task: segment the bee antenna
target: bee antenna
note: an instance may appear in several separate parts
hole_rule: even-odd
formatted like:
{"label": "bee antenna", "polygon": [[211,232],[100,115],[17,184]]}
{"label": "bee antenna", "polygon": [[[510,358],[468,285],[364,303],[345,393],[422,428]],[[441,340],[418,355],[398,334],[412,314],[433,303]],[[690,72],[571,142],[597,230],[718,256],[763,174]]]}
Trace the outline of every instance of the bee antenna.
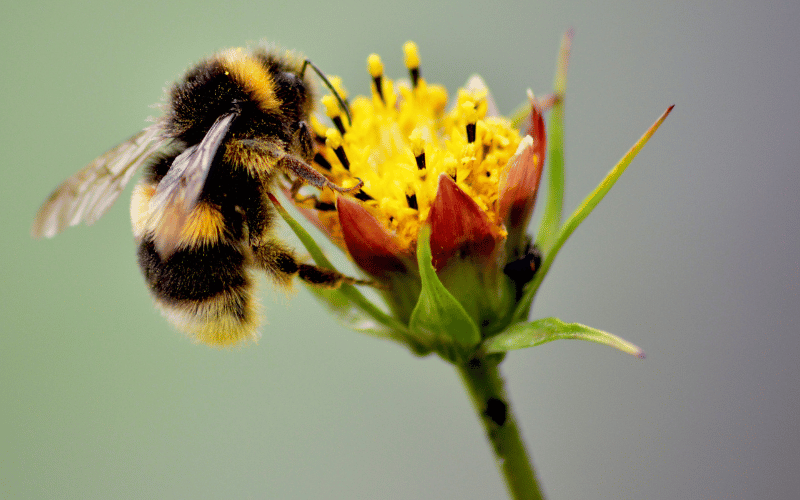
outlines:
{"label": "bee antenna", "polygon": [[314,70],[336,98],[341,108],[347,117],[348,123],[352,123],[349,107],[324,73],[308,59],[305,59],[299,75],[303,77],[307,66],[309,66]]}

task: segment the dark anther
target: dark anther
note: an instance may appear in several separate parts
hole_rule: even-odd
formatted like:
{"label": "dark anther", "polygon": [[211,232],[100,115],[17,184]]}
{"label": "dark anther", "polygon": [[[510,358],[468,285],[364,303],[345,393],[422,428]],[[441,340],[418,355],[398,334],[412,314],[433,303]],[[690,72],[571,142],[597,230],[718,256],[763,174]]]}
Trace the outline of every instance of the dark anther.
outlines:
{"label": "dark anther", "polygon": [[349,170],[350,164],[348,159],[342,146],[338,146],[334,151],[337,157],[340,161],[343,166],[346,170]]}
{"label": "dark anther", "polygon": [[358,199],[365,202],[368,201],[373,200],[375,199],[362,190],[360,190],[354,197]]}
{"label": "dark anther", "polygon": [[315,163],[324,169],[328,171],[330,171],[332,167],[325,157],[320,154],[321,153],[316,153],[313,160]]}
{"label": "dark anther", "polygon": [[426,168],[425,152],[424,154],[424,152],[419,155],[415,157],[418,170],[422,170]]}
{"label": "dark anther", "polygon": [[336,116],[332,118],[332,120],[334,124],[340,133],[340,134],[344,135],[345,133],[345,128],[342,121],[341,116]]}
{"label": "dark anther", "polygon": [[418,207],[416,194],[412,194],[410,195],[406,195],[407,202],[409,207],[413,209],[418,210]]}
{"label": "dark anther", "polygon": [[385,103],[385,101],[382,90],[382,75],[380,75],[372,78],[375,85],[377,93],[382,102]]}
{"label": "dark anther", "polygon": [[320,211],[335,211],[336,207],[334,203],[326,202],[322,202],[318,200],[316,200],[315,205],[315,209],[316,209]]}
{"label": "dark anther", "polygon": [[475,142],[476,136],[476,124],[474,123],[467,123],[466,128],[468,142],[471,143]]}
{"label": "dark anther", "polygon": [[419,68],[411,68],[410,70],[410,74],[413,86],[415,88],[418,86],[418,82],[420,77],[420,72]]}

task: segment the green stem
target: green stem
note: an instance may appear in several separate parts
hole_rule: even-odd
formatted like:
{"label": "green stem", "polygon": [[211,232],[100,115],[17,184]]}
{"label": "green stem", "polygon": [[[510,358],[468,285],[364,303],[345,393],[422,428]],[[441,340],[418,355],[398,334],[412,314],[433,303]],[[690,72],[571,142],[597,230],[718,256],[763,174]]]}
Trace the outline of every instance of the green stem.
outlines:
{"label": "green stem", "polygon": [[483,424],[485,431],[494,451],[497,465],[505,479],[511,498],[515,500],[544,500],[535,473],[518,428],[504,389],[504,383],[498,367],[498,356],[488,358],[474,358],[463,365],[457,365],[464,384],[471,397],[475,411]]}

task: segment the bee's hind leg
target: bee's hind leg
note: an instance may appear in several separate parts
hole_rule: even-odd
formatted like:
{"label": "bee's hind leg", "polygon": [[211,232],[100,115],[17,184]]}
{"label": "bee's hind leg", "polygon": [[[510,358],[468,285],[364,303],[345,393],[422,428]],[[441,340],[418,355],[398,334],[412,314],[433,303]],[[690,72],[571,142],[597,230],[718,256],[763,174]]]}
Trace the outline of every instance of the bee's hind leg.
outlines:
{"label": "bee's hind leg", "polygon": [[267,272],[269,276],[279,283],[287,285],[295,275],[307,283],[317,286],[334,289],[339,287],[343,284],[372,285],[371,281],[353,278],[340,273],[334,270],[322,268],[314,265],[298,262],[291,251],[278,242],[272,241],[253,247],[253,253],[257,265]]}

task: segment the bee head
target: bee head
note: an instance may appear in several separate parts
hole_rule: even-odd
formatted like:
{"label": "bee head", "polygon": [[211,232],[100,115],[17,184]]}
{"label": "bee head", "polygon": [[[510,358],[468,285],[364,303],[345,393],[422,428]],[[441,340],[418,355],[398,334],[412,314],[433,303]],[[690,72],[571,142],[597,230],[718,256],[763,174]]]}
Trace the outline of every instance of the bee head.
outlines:
{"label": "bee head", "polygon": [[313,105],[310,82],[301,73],[302,62],[288,56],[280,57],[268,51],[250,53],[240,49],[231,49],[202,62],[188,71],[184,78],[172,88],[169,98],[169,108],[165,128],[168,135],[189,145],[199,143],[220,115],[235,111],[239,116],[231,126],[230,134],[238,136],[249,137],[268,135],[289,141],[302,120],[306,120]]}

